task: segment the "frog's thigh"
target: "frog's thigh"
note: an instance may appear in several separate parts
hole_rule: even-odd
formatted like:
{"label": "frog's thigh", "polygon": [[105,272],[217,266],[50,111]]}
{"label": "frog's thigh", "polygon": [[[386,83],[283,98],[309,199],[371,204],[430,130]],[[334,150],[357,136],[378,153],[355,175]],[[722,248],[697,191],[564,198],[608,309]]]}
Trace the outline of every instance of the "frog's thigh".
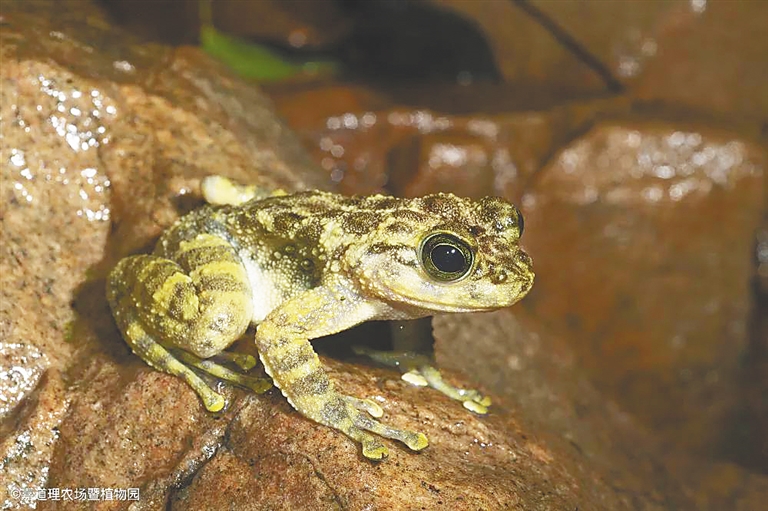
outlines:
{"label": "frog's thigh", "polygon": [[140,255],[123,259],[110,274],[107,288],[108,300],[123,336],[140,357],[157,369],[181,376],[200,394],[209,409],[209,389],[185,366],[165,350],[162,346],[174,346],[193,353],[201,358],[207,358],[221,351],[243,334],[249,323],[252,308],[251,295],[246,272],[234,251],[223,239],[209,235],[202,235],[193,240],[181,243],[173,256],[178,262],[153,255]]}
{"label": "frog's thigh", "polygon": [[216,236],[204,234],[190,240],[181,242],[175,252],[170,255],[173,260],[155,255],[139,255],[122,260],[110,275],[111,303],[114,311],[132,307],[145,329],[161,344],[181,348],[201,358],[207,358],[222,351],[244,333],[252,316],[252,295],[246,271],[235,251],[226,241]]}

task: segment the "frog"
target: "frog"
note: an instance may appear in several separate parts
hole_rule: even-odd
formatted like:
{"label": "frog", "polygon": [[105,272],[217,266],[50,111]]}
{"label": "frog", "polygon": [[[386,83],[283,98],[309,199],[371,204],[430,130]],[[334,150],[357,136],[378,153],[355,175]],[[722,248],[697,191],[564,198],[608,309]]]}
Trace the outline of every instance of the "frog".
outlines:
{"label": "frog", "polygon": [[[262,393],[275,385],[295,410],[308,419],[338,430],[361,445],[364,458],[382,461],[390,452],[382,438],[397,440],[415,452],[430,444],[425,434],[384,424],[382,407],[373,400],[349,395],[337,389],[309,341],[346,330],[368,320],[410,320],[439,314],[490,311],[510,306],[528,294],[534,279],[531,257],[519,246],[525,223],[519,209],[500,197],[464,198],[446,192],[402,199],[388,195],[348,196],[315,189],[291,194],[237,183],[223,176],[208,176],[201,181],[201,192],[207,204],[183,216],[161,234],[152,253],[131,255],[120,260],[107,277],[106,294],[115,322],[131,350],[153,368],[182,378],[199,396],[207,411],[220,412],[227,402],[204,378],[222,380]],[[479,392],[449,385],[435,367],[407,355],[386,357],[372,350],[360,350],[380,360],[408,367],[403,379],[437,389],[482,414],[491,401]],[[247,374],[257,363],[254,356],[226,351],[251,326],[255,327],[254,343],[268,379]]]}

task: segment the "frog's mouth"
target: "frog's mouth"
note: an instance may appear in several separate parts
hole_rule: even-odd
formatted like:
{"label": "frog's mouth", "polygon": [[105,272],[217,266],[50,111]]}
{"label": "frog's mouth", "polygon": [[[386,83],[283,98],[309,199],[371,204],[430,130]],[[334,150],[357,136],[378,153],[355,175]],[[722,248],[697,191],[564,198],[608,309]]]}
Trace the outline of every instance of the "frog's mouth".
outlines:
{"label": "frog's mouth", "polygon": [[488,282],[477,282],[467,281],[451,284],[422,281],[420,286],[414,288],[406,285],[404,281],[397,281],[386,289],[381,289],[384,298],[398,308],[403,306],[417,308],[424,311],[446,313],[479,312],[491,311],[510,306],[524,297],[532,287],[533,280],[532,273],[530,278],[520,278],[501,285],[495,285]]}

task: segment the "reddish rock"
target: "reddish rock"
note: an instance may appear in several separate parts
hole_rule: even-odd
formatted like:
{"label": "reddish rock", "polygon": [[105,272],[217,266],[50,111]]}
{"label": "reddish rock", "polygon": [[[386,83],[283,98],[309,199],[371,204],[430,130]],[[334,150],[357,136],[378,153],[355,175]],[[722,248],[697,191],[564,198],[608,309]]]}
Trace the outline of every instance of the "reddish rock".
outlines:
{"label": "reddish rock", "polygon": [[[233,78],[194,50],[141,45],[108,24],[93,3],[3,2],[2,60],[3,181],[14,185],[3,189],[0,272],[0,347],[24,345],[0,364],[6,374],[29,373],[1,425],[0,494],[4,508],[21,508],[20,489],[99,490],[97,501],[38,501],[39,509],[76,508],[127,509],[132,502],[116,499],[113,490],[139,489],[141,508],[238,508],[453,509],[757,509],[768,496],[767,478],[732,465],[694,462],[659,445],[624,409],[655,421],[674,411],[657,396],[701,398],[701,390],[714,391],[713,404],[726,407],[745,315],[748,263],[727,257],[750,249],[743,236],[760,203],[763,155],[742,137],[702,130],[608,123],[588,132],[539,174],[537,164],[594,111],[564,107],[540,138],[511,131],[505,142],[531,157],[520,171],[535,184],[524,204],[529,215],[525,240],[535,255],[540,291],[511,312],[442,318],[434,323],[438,363],[469,375],[445,374],[453,383],[489,389],[495,401],[489,416],[477,417],[437,392],[407,386],[393,370],[376,368],[364,361],[323,359],[342,391],[380,401],[387,423],[425,431],[432,444],[419,454],[390,442],[391,458],[378,465],[361,458],[359,446],[336,431],[303,419],[275,389],[261,397],[222,386],[231,405],[220,417],[205,413],[196,395],[180,380],[147,368],[121,341],[104,302],[103,276],[117,258],[148,245],[163,228],[196,203],[198,178],[212,172],[288,190],[326,185],[260,93]],[[391,122],[402,139],[431,126],[430,132],[446,131],[445,116],[402,108]],[[617,402],[614,383],[633,370],[620,348],[641,353],[637,372],[650,371],[657,379],[628,387],[632,400]],[[715,367],[719,381],[701,380],[679,387],[664,375],[681,367]],[[670,331],[693,335],[699,344],[682,343],[678,359],[663,342]],[[726,415],[682,408],[687,428]],[[615,354],[599,361],[571,339],[589,339]],[[637,139],[654,164],[647,168],[630,146]],[[636,404],[654,384],[657,391],[647,409]],[[402,185],[428,187],[428,173]],[[612,289],[643,307],[628,310]],[[719,328],[720,336],[697,330],[700,319],[704,327]],[[339,127],[364,118],[337,117]],[[637,272],[613,272],[617,261]],[[674,155],[675,172],[660,168]],[[602,344],[604,331],[621,344]],[[695,279],[720,268],[717,279]],[[498,147],[481,136],[483,150]],[[687,429],[695,445],[703,436]],[[253,349],[246,338],[238,349]]]}
{"label": "reddish rock", "polygon": [[675,445],[710,452],[717,443],[737,397],[735,383],[743,369],[741,361],[748,341],[747,322],[751,307],[752,239],[765,206],[766,155],[762,146],[732,132],[676,124],[604,122],[560,152],[542,174],[523,201],[526,218],[526,243],[536,264],[537,281],[528,303],[540,318],[571,339],[580,361],[598,386]]}
{"label": "reddish rock", "polygon": [[628,111],[628,101],[623,98],[584,100],[572,103],[550,97],[519,96],[516,89],[483,85],[454,97],[455,88],[447,87],[436,97],[429,89],[411,88],[403,99],[436,108],[405,108],[369,90],[347,85],[334,85],[310,87],[287,86],[283,90],[269,89],[279,113],[299,134],[306,148],[328,173],[340,192],[365,194],[386,192],[403,196],[413,196],[439,190],[450,191],[469,196],[502,195],[518,201],[525,185],[557,149],[599,116],[622,113]]}

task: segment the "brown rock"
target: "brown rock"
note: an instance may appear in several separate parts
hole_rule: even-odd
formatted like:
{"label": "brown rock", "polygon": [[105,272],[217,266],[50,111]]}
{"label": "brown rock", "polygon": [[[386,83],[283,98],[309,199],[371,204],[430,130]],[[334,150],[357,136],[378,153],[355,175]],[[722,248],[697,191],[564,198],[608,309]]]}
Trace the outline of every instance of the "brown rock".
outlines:
{"label": "brown rock", "polygon": [[[543,321],[531,314],[527,297],[515,310],[465,316],[444,316],[434,320],[435,349],[439,365],[461,370],[501,397],[491,413],[514,416],[519,423],[524,419],[536,433],[529,449],[560,469],[566,487],[574,491],[565,495],[565,505],[556,509],[689,509],[699,511],[735,510],[748,511],[760,509],[768,495],[768,478],[763,474],[753,474],[738,465],[708,462],[700,458],[692,458],[677,448],[663,446],[630,415],[603,396],[591,382],[592,375],[584,371],[567,338],[555,335],[549,327],[551,320]],[[533,499],[519,509],[552,509]],[[521,428],[523,439],[530,434],[529,428]],[[549,488],[564,489],[553,483]]]}
{"label": "brown rock", "polygon": [[537,281],[528,304],[558,332],[568,332],[580,361],[597,385],[676,445],[710,452],[737,396],[734,387],[747,341],[747,321],[751,306],[749,284],[752,273],[752,238],[765,205],[765,148],[731,132],[675,124],[604,122],[558,154],[523,201],[527,215],[525,243],[536,262]]}
{"label": "brown rock", "polygon": [[513,83],[529,83],[544,82],[544,87],[559,86],[566,95],[575,92],[628,90],[631,96],[648,102],[665,104],[672,108],[738,116],[760,122],[768,116],[768,59],[768,40],[763,33],[763,22],[768,16],[768,5],[764,2],[709,2],[705,1],[635,2],[558,2],[534,0],[522,2],[467,2],[459,0],[434,0],[434,4],[454,10],[479,24],[495,53],[496,63],[505,79]]}
{"label": "brown rock", "polygon": [[[767,496],[765,478],[730,466],[667,465],[662,452],[619,408],[608,404],[581,373],[564,336],[554,335],[545,325],[558,325],[559,309],[541,319],[519,308],[489,315],[446,318],[435,324],[440,364],[464,369],[496,394],[490,416],[475,416],[436,392],[407,386],[394,371],[374,368],[364,362],[323,360],[342,390],[381,401],[387,423],[425,431],[431,447],[417,454],[390,442],[391,458],[377,465],[361,458],[359,447],[341,434],[302,418],[275,389],[262,397],[223,387],[232,406],[219,417],[204,412],[196,395],[178,379],[153,371],[130,353],[114,328],[104,300],[103,276],[117,258],[148,244],[166,226],[195,202],[197,178],[212,172],[286,189],[324,186],[291,135],[276,121],[265,99],[192,50],[139,45],[109,25],[92,3],[3,3],[2,65],[3,181],[14,185],[3,189],[0,273],[0,342],[45,355],[3,365],[31,372],[2,425],[0,475],[3,507],[18,508],[26,504],[15,491],[44,485],[73,493],[97,488],[96,500],[38,502],[38,508],[159,509],[294,509],[298,508],[395,509],[755,509]],[[718,198],[727,207],[734,196],[753,201],[759,192],[742,188],[752,178],[744,165],[761,161],[746,142],[736,140],[738,148],[701,134],[704,148],[721,145],[726,156],[741,155],[741,162],[718,185],[720,173],[706,174],[713,186],[735,186]],[[566,183],[534,197],[540,201],[583,196],[577,183]],[[533,230],[552,235],[569,217],[550,219],[532,209]],[[543,289],[551,289],[542,275],[562,271],[545,253],[539,269]],[[120,500],[118,492],[139,489],[139,502]],[[548,312],[540,296],[529,303],[536,312]],[[622,201],[636,196],[637,189],[619,187]],[[716,215],[709,211],[703,231],[710,232]],[[409,128],[424,126],[408,115]],[[736,242],[722,233],[717,243]],[[738,275],[742,266],[734,265],[728,275]],[[719,346],[704,344],[705,355]],[[558,176],[551,169],[542,182]],[[684,197],[697,197],[699,186]]]}
{"label": "brown rock", "polygon": [[[225,446],[180,494],[174,509],[200,509],[199,499],[212,493],[211,488],[238,488],[250,480],[254,487],[237,496],[238,509],[456,509],[467,506],[473,509],[571,509],[577,507],[597,509],[621,509],[624,497],[608,487],[592,469],[578,464],[579,453],[565,441],[553,439],[545,430],[541,435],[524,422],[518,411],[500,403],[488,417],[480,417],[469,413],[458,404],[433,391],[410,387],[389,370],[361,367],[325,359],[325,363],[339,387],[350,394],[372,398],[383,405],[386,422],[424,432],[430,438],[430,446],[418,455],[390,441],[391,457],[377,465],[363,459],[357,446],[337,432],[317,425],[301,417],[275,392],[270,399],[260,397],[250,400],[230,426]],[[211,509],[226,509],[230,502],[217,496]],[[284,489],[275,493],[264,490],[278,484]],[[203,498],[207,507],[212,502]]]}
{"label": "brown rock", "polygon": [[[12,420],[5,420],[0,428],[0,499],[6,509],[27,509],[35,506],[40,490],[47,485],[48,467],[59,437],[58,428],[68,408],[70,401],[70,394],[66,391],[59,370],[49,370],[43,377],[33,392],[25,394],[25,402],[15,409]],[[25,366],[21,363],[16,369],[24,372]]]}
{"label": "brown rock", "polygon": [[406,97],[410,103],[427,104],[431,108],[407,108],[394,104],[383,96],[359,87],[332,84],[308,88],[286,87],[281,91],[270,89],[279,113],[298,133],[307,149],[328,173],[341,193],[367,194],[386,192],[402,196],[412,196],[439,191],[451,191],[468,196],[501,195],[518,201],[525,185],[560,146],[600,116],[623,113],[630,109],[626,98],[596,99],[567,103],[561,98],[519,95],[517,89],[501,86],[477,85],[458,95],[453,87],[441,88],[437,95],[432,88],[411,87]]}

